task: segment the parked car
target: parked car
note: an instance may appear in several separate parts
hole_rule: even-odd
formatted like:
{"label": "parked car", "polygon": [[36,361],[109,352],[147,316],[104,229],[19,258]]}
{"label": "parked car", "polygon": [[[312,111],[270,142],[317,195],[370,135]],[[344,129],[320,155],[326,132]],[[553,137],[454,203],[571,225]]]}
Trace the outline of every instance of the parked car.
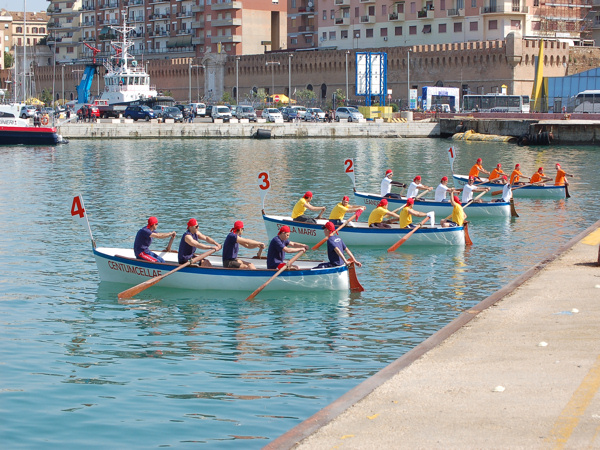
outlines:
{"label": "parked car", "polygon": [[85,104],[77,111],[77,115],[86,118],[88,117],[88,109],[90,112],[89,116],[93,117],[98,118],[100,117],[100,113],[98,107],[94,105],[86,104]]}
{"label": "parked car", "polygon": [[191,109],[188,105],[178,104],[177,104],[173,106],[177,108],[178,108],[182,114],[184,119],[185,119],[190,116],[188,115],[191,113]]}
{"label": "parked car", "polygon": [[325,121],[325,112],[323,111],[319,108],[308,108],[306,112],[305,112],[303,116],[303,120],[308,121]]}
{"label": "parked car", "polygon": [[19,115],[22,119],[25,119],[30,118],[35,116],[36,111],[36,107],[32,105],[24,105],[26,106],[22,106]]}
{"label": "parked car", "polygon": [[50,116],[54,115],[55,113],[55,112],[54,108],[50,107],[44,107],[41,109],[41,113],[42,115],[47,114]]}
{"label": "parked car", "polygon": [[167,107],[168,106],[160,105],[155,105],[152,109],[157,118],[162,118],[164,112]]}
{"label": "parked car", "polygon": [[205,117],[212,117],[212,110],[213,106],[211,105],[207,105],[205,109]]}
{"label": "parked car", "polygon": [[162,118],[163,120],[168,119],[172,119],[176,122],[184,123],[184,116],[182,112],[178,107],[174,106],[172,107],[167,107],[163,110],[162,114]]}
{"label": "parked car", "polygon": [[307,109],[303,106],[293,106],[285,108],[282,114],[284,120],[289,122],[293,121],[297,119],[301,119],[302,117],[305,113]]}
{"label": "parked car", "polygon": [[278,120],[283,121],[283,117],[281,113],[278,109],[274,108],[266,108],[263,110],[262,117],[265,119],[269,122],[274,122]]}
{"label": "parked car", "polygon": [[152,119],[158,118],[155,112],[147,106],[143,105],[130,105],[124,110],[123,116],[128,119],[132,119],[136,121],[139,120],[144,120],[148,121]]}
{"label": "parked car", "polygon": [[239,119],[247,119],[252,122],[256,122],[257,118],[257,116],[256,112],[252,106],[238,106],[235,112],[235,116]]}
{"label": "parked car", "polygon": [[350,122],[357,121],[360,119],[364,119],[364,116],[356,108],[352,107],[340,107],[336,109],[335,115],[335,119],[338,123],[342,119],[346,119]]}
{"label": "parked car", "polygon": [[214,123],[215,118],[216,119],[222,119],[225,121],[229,121],[232,117],[231,110],[226,106],[220,105],[216,105],[212,107],[211,114]]}
{"label": "parked car", "polygon": [[206,116],[206,105],[203,103],[190,103],[188,106],[193,113],[197,116],[201,117]]}

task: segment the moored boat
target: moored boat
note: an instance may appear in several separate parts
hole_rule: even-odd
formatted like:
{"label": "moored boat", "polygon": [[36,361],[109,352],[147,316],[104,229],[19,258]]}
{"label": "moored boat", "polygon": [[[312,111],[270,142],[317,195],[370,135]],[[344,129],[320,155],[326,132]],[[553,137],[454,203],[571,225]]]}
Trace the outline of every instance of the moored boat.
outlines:
{"label": "moored boat", "polygon": [[[511,217],[510,202],[483,202],[481,203],[471,203],[466,212],[469,218],[498,217]],[[423,212],[434,211],[437,217],[444,218],[452,214],[453,208],[450,202],[438,202],[428,199],[416,199],[412,209]],[[372,193],[354,192],[356,204],[367,208],[364,214],[368,214],[376,207],[383,197]],[[392,211],[407,204],[406,203],[407,197],[403,197],[399,199],[388,198],[388,210]]]}
{"label": "moored boat", "polygon": [[55,127],[50,127],[46,126],[36,127],[31,125],[28,120],[18,118],[18,107],[14,106],[16,115],[9,111],[13,108],[7,109],[2,109],[2,113],[0,117],[0,145],[56,145],[63,142]]}
{"label": "moored boat", "polygon": [[[378,228],[370,228],[366,222],[353,222],[339,231],[340,236],[347,246],[383,246],[390,247],[413,230],[406,228],[400,229],[396,223],[390,229]],[[289,217],[263,214],[264,221],[267,233],[270,239],[277,235],[281,226],[286,225],[290,227],[290,240],[310,245],[320,242],[324,238],[323,227],[327,220],[321,219],[315,224],[294,221]],[[424,246],[465,246],[464,227],[442,227],[438,225],[420,227],[403,245]]]}
{"label": "moored boat", "polygon": [[[219,290],[252,292],[272,277],[277,270],[266,270],[266,259],[251,259],[257,270],[247,270],[223,268],[221,256],[209,256],[205,259],[211,262],[212,267],[187,266],[163,279],[158,286],[170,288],[197,290]],[[114,248],[97,248],[93,250],[101,281],[127,284],[131,286],[165,274],[179,266],[176,252],[156,252],[165,259],[165,263],[154,263],[135,258],[132,249]],[[271,291],[332,291],[349,289],[348,266],[343,266],[318,269],[314,268],[323,261],[298,260],[294,263],[300,270],[285,270],[264,289]]]}
{"label": "moored boat", "polygon": [[[512,189],[513,197],[518,198],[540,198],[557,199],[566,198],[566,193],[565,186],[545,185],[547,186],[525,184],[524,186],[518,186]],[[491,188],[488,195],[497,190],[502,190],[503,186],[502,184],[494,183],[489,182],[487,178],[481,178],[481,182],[475,182],[480,187],[489,187]],[[458,187],[461,187],[468,183],[468,175],[461,175],[453,174],[454,180]]]}

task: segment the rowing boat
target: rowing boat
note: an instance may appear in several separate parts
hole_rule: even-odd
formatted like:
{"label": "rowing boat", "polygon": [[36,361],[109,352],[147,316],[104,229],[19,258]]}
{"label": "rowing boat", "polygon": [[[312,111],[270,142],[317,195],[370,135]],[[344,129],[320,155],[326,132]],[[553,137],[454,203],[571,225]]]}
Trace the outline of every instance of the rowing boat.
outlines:
{"label": "rowing boat", "polygon": [[[352,222],[338,232],[340,236],[347,246],[383,246],[390,247],[412,230],[407,228],[401,229],[394,223],[390,229],[376,228],[369,228],[367,222]],[[264,221],[269,240],[277,235],[281,226],[286,225],[290,227],[290,240],[310,245],[315,244],[322,240],[324,236],[322,229],[327,220],[323,219],[317,220],[317,224],[312,224],[294,221],[289,217],[263,214]],[[412,235],[406,242],[405,246],[446,246],[450,245],[459,246],[465,246],[464,227],[448,227],[444,228],[439,225],[433,226],[423,226]]]}
{"label": "rowing boat", "polygon": [[[266,270],[266,259],[252,259],[252,263],[256,266],[257,270],[248,270],[223,268],[221,256],[210,256],[205,258],[211,262],[212,267],[188,266],[165,278],[159,283],[162,287],[205,291],[212,290],[219,290],[252,292],[272,277],[277,270]],[[166,263],[155,263],[135,258],[133,249],[113,248],[97,248],[93,250],[101,281],[134,285],[164,274],[178,267],[177,252],[156,252],[164,259]],[[342,266],[318,269],[314,268],[323,261],[298,260],[294,263],[300,270],[285,270],[264,289],[271,291],[343,291],[349,289],[348,266]]]}
{"label": "rowing boat", "polygon": [[[504,217],[511,217],[510,202],[483,202],[481,203],[471,203],[468,208],[468,215],[469,219],[475,218]],[[445,217],[452,214],[453,208],[450,202],[438,202],[428,199],[416,199],[412,208],[418,211],[425,212],[435,211],[436,216]],[[372,193],[356,192],[354,194],[357,205],[366,207],[364,214],[368,214],[376,207],[383,197]],[[407,197],[401,197],[400,199],[388,198],[388,210],[393,210],[406,205]]]}
{"label": "rowing boat", "polygon": [[[566,198],[565,186],[559,186],[549,185],[545,186],[535,185],[526,185],[522,186],[515,186],[512,191],[514,198],[540,198],[557,199]],[[486,178],[481,178],[481,181],[477,181],[476,184],[480,187],[489,187],[491,188],[488,194],[490,194],[496,190],[501,190],[504,185],[491,182]],[[454,174],[453,176],[456,184],[460,187],[468,184],[468,175],[460,175]]]}

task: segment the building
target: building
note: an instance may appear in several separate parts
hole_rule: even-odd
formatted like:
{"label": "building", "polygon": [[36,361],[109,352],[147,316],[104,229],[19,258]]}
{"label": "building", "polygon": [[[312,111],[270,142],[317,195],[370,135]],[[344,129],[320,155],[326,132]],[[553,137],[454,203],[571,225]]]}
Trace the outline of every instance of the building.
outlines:
{"label": "building", "polygon": [[48,9],[48,14],[50,17],[48,23],[48,34],[47,45],[53,49],[55,62],[71,62],[80,58],[79,54],[81,46],[81,29],[80,25],[81,13],[81,0],[74,1],[62,2],[52,1]]}
{"label": "building", "polygon": [[27,12],[25,16],[23,12],[9,12],[4,10],[0,13],[3,17],[5,15],[12,18],[9,35],[9,39],[4,41],[5,43],[9,40],[11,48],[15,46],[32,46],[36,45],[46,37],[47,33],[47,27],[48,17],[46,12]]}
{"label": "building", "polygon": [[[12,47],[10,38],[11,34],[11,29],[12,17],[9,13],[4,10],[0,11],[0,40],[1,44],[0,49],[0,69],[4,69],[4,54],[10,52]],[[0,89],[4,88],[6,86],[0,86]]]}

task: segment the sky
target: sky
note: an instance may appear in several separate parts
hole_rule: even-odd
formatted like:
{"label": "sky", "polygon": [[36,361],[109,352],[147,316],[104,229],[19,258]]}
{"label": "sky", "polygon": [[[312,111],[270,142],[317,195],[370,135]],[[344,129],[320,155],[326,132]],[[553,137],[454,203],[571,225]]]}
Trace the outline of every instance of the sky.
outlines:
{"label": "sky", "polygon": [[46,11],[50,3],[48,0],[19,0],[15,1],[5,0],[0,0],[0,9],[5,9],[9,11],[18,11],[22,12],[24,8],[24,4],[26,4],[27,11],[32,12]]}

